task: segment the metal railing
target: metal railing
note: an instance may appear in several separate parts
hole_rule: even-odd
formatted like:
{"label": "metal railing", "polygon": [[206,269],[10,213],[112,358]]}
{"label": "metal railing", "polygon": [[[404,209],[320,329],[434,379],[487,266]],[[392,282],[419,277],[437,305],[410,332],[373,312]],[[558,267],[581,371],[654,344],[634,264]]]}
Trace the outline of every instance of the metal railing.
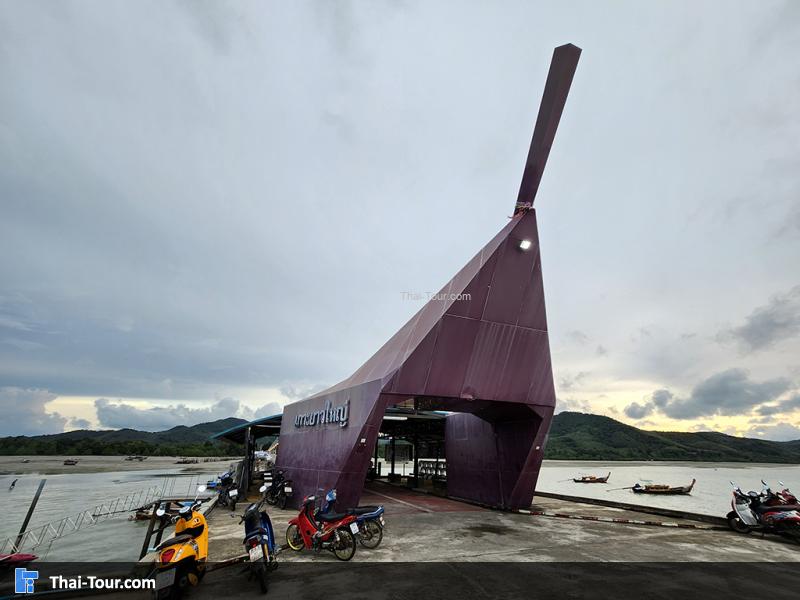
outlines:
{"label": "metal railing", "polygon": [[172,497],[193,497],[198,485],[205,482],[206,477],[199,475],[165,477],[162,483],[114,499],[56,520],[29,528],[20,535],[6,538],[0,545],[0,554],[18,552],[24,549],[31,550],[87,528],[100,522],[150,506],[157,500]]}

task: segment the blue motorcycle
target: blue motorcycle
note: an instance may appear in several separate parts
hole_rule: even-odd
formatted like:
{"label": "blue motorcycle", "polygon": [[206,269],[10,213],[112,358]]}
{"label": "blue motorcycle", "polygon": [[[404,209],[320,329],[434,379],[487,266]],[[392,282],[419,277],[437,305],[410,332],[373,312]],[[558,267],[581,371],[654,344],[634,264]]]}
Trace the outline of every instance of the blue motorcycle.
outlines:
{"label": "blue motorcycle", "polygon": [[[266,511],[261,509],[262,503],[251,503],[240,520],[245,526],[245,536],[243,542],[244,548],[248,555],[251,576],[258,581],[262,593],[267,593],[269,573],[278,566],[277,559],[278,549],[276,545],[272,524],[269,516]],[[262,486],[261,493],[266,489]]]}
{"label": "blue motorcycle", "polygon": [[[381,505],[377,506],[368,506],[352,508],[345,510],[343,514],[354,515],[357,517],[356,521],[359,531],[357,537],[360,544],[366,548],[373,549],[378,547],[382,540],[383,536],[383,530],[385,526],[384,513],[384,507]],[[336,489],[332,489],[325,495],[325,502],[315,515],[315,521],[320,522],[319,515],[331,513],[335,513],[335,506],[337,495]]]}

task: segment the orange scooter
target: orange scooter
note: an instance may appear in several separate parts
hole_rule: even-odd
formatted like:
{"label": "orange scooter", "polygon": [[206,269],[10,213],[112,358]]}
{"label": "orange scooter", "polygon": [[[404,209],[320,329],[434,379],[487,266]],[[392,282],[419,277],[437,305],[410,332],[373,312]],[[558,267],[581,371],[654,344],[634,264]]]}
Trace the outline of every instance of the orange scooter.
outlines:
{"label": "orange scooter", "polygon": [[[194,502],[181,508],[176,516],[172,518],[175,523],[175,535],[161,543],[154,550],[158,555],[156,570],[156,586],[155,597],[159,600],[179,598],[187,587],[198,585],[205,573],[208,554],[208,525],[204,516],[199,510],[201,503],[196,497]],[[164,518],[167,512],[160,507],[157,511],[157,516]],[[202,485],[197,488],[198,495],[206,490],[206,486]]]}

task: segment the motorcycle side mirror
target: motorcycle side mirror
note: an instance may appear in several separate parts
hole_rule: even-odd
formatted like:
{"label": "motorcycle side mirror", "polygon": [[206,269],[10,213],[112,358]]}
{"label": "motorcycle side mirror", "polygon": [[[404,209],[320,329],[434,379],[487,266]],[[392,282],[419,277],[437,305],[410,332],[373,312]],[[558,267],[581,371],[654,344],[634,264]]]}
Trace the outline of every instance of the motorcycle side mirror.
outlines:
{"label": "motorcycle side mirror", "polygon": [[785,487],[785,486],[784,482],[780,481],[778,481],[778,484],[783,487]]}
{"label": "motorcycle side mirror", "polygon": [[163,517],[166,513],[165,509],[160,507],[156,510],[156,515],[159,517]]}
{"label": "motorcycle side mirror", "polygon": [[198,485],[197,491],[198,493],[202,493],[206,491],[207,490],[207,486],[205,485],[200,485],[199,487]]}
{"label": "motorcycle side mirror", "polygon": [[259,489],[260,494],[261,493],[264,493],[266,491],[267,487],[266,485],[262,485]]}

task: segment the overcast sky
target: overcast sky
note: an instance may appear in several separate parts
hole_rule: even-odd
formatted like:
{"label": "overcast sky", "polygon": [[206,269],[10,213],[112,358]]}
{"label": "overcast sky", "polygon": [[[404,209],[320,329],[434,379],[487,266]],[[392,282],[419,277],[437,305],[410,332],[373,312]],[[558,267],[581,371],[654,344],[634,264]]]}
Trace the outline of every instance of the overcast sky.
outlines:
{"label": "overcast sky", "polygon": [[40,433],[90,426],[156,429],[225,417],[273,414],[284,404],[348,376],[422,305],[408,294],[435,292],[506,223],[513,207],[553,47],[571,41],[584,50],[537,199],[550,336],[560,407],[595,412],[651,429],[713,430],[772,439],[800,439],[800,3],[796,2],[330,2],[149,2],[0,0],[0,435]]}

